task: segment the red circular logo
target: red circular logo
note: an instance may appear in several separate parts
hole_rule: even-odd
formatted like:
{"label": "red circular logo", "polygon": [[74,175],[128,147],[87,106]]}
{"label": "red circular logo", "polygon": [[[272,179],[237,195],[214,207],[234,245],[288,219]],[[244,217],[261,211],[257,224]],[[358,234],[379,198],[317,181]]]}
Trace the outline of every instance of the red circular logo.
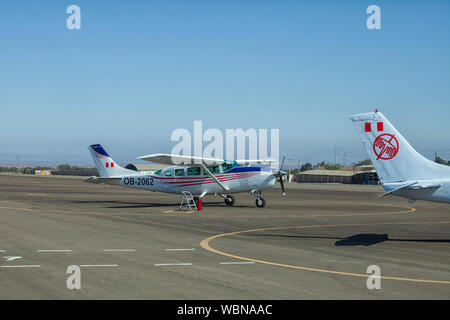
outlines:
{"label": "red circular logo", "polygon": [[398,152],[399,146],[398,140],[393,136],[395,135],[387,134],[380,134],[375,140],[373,146],[374,153],[377,155],[377,160],[381,159],[384,160],[388,160],[394,158]]}

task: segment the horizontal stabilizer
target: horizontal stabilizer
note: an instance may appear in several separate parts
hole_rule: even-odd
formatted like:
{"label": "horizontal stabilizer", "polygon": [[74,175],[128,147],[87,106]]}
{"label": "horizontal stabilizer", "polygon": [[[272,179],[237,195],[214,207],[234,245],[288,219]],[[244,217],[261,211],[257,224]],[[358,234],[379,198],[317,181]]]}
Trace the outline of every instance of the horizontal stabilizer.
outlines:
{"label": "horizontal stabilizer", "polygon": [[[437,183],[427,183],[411,182],[413,183],[408,183],[404,185],[400,186],[380,195],[380,196],[377,197],[382,197],[393,193],[397,191],[404,190],[421,190],[426,189],[437,188],[441,187],[441,184]],[[388,187],[388,184],[385,184],[385,187]]]}

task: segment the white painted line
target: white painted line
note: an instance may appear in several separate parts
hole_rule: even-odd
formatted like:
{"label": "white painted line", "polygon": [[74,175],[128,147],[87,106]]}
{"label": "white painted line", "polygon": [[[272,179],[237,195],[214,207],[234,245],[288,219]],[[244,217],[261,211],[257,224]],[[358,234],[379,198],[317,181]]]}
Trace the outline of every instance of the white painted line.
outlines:
{"label": "white painted line", "polygon": [[40,252],[70,252],[73,250],[65,249],[41,249],[36,251]]}
{"label": "white painted line", "polygon": [[155,266],[190,266],[193,264],[191,263],[164,263],[160,264],[155,264]]}
{"label": "white painted line", "polygon": [[112,264],[108,265],[80,265],[80,267],[118,267],[118,265],[116,264]]}
{"label": "white painted line", "polygon": [[4,250],[0,250],[0,252],[4,252],[3,253],[7,251]]}
{"label": "white painted line", "polygon": [[103,252],[134,252],[137,250],[135,249],[103,249]]}
{"label": "white painted line", "polygon": [[4,265],[0,266],[0,268],[39,268],[42,266],[40,265]]}
{"label": "white painted line", "polygon": [[178,249],[164,249],[167,251],[194,251],[197,249],[193,248],[182,248]]}
{"label": "white painted line", "polygon": [[222,262],[219,264],[225,265],[240,264],[252,264],[255,262]]}

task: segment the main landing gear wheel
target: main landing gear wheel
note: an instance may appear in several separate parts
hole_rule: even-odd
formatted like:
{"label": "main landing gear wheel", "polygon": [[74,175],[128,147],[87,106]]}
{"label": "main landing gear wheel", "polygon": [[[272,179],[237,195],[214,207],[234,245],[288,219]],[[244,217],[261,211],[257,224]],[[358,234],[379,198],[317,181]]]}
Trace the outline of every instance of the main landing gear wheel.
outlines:
{"label": "main landing gear wheel", "polygon": [[256,206],[259,208],[263,208],[265,206],[265,202],[264,198],[260,197],[256,199]]}
{"label": "main landing gear wheel", "polygon": [[225,199],[225,202],[227,206],[231,206],[234,205],[235,201],[235,198],[233,196],[229,195],[227,195]]}

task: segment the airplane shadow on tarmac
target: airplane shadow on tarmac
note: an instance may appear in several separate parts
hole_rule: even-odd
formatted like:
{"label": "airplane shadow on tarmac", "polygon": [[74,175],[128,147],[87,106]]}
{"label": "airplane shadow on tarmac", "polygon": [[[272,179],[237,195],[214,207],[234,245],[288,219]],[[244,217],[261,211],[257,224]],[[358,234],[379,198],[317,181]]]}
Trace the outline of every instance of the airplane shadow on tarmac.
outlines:
{"label": "airplane shadow on tarmac", "polygon": [[90,201],[74,201],[71,203],[93,204],[109,204],[113,205],[114,206],[109,206],[105,208],[116,208],[120,209],[129,208],[136,208],[155,207],[168,207],[179,206],[179,204],[177,204],[171,203],[173,204],[165,203],[138,203],[134,202],[116,201],[107,201],[97,200],[94,200]]}
{"label": "airplane shadow on tarmac", "polygon": [[[92,201],[86,200],[88,201],[74,201],[71,203],[86,204],[115,204],[117,205],[108,206],[105,208],[116,209],[126,209],[141,208],[164,207],[179,207],[181,203],[141,203],[121,201],[101,200],[90,200]],[[218,206],[222,207],[226,207],[226,205],[222,200],[217,202],[203,202],[202,205],[205,206],[217,207]],[[239,206],[235,205],[232,207],[248,207],[246,206]]]}
{"label": "airplane shadow on tarmac", "polygon": [[296,238],[313,239],[324,239],[339,240],[335,242],[335,246],[369,246],[388,241],[403,242],[418,242],[441,243],[450,243],[450,239],[389,239],[388,234],[358,234],[354,235],[344,238],[331,237],[313,236],[273,235],[262,235],[262,234],[258,236],[288,237]]}

